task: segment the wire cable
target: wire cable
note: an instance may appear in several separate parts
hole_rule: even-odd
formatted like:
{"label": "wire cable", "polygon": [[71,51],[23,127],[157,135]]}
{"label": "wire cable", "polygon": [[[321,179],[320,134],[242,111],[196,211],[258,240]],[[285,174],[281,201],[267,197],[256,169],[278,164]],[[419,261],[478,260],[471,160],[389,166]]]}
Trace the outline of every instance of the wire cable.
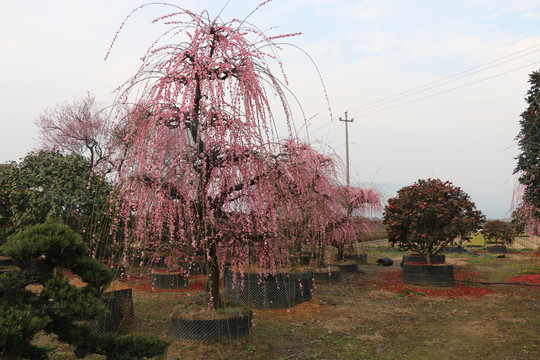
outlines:
{"label": "wire cable", "polygon": [[386,107],[382,109],[373,111],[372,112],[364,113],[361,111],[354,112],[353,114],[358,117],[364,117],[385,111],[406,105],[417,102],[423,100],[446,93],[459,89],[482,82],[516,71],[532,66],[532,65],[540,63],[540,61],[535,61],[535,62],[528,64],[524,66],[493,75],[488,77],[459,86],[429,95],[416,99],[394,105]]}
{"label": "wire cable", "polygon": [[[359,106],[348,109],[351,112],[358,112],[364,109],[378,106],[397,100],[444,85],[458,80],[504,64],[532,54],[540,51],[540,49],[535,50],[519,56],[491,66],[487,68],[479,70],[469,74],[466,74],[472,71],[497,62],[540,46],[540,44],[536,44],[525,49],[488,62],[440,79],[390,96]],[[448,80],[456,77],[459,76],[458,78],[452,80]],[[419,90],[428,87],[429,89]],[[434,85],[439,83],[439,85]]]}

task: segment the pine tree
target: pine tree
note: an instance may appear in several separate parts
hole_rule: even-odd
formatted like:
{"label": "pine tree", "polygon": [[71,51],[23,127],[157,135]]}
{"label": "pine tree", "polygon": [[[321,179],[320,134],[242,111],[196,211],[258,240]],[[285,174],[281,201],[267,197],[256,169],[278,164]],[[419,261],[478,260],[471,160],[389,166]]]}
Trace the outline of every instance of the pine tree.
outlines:
{"label": "pine tree", "polygon": [[538,219],[540,218],[540,178],[540,71],[535,71],[530,76],[529,81],[532,87],[528,90],[526,101],[528,105],[527,109],[522,113],[520,122],[521,130],[517,137],[519,147],[521,151],[517,158],[518,162],[514,172],[520,174],[519,182],[525,186],[523,201],[534,209],[531,214]]}
{"label": "pine tree", "polygon": [[[35,225],[10,237],[1,250],[16,260],[23,270],[7,272],[0,274],[0,344],[8,358],[15,359],[19,358],[42,359],[48,358],[46,349],[32,345],[31,341],[40,330],[56,334],[59,341],[74,345],[76,357],[82,357],[92,353],[106,355],[108,359],[131,359],[135,357],[162,355],[168,344],[155,337],[146,338],[130,335],[120,336],[110,333],[101,335],[94,332],[83,321],[90,321],[106,314],[107,310],[101,298],[103,292],[113,278],[113,272],[96,261],[88,258],[88,249],[82,238],[66,225],[51,221]],[[62,272],[66,269],[79,276],[87,285],[80,288],[71,285]],[[33,292],[27,285],[42,285],[42,290]]]}

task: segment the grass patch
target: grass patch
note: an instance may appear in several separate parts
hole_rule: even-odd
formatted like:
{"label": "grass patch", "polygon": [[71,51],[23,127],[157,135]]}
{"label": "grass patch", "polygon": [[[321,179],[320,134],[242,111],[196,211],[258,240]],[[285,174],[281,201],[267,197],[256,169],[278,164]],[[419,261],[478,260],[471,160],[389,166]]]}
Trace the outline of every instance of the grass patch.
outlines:
{"label": "grass patch", "polygon": [[476,256],[471,260],[471,264],[480,265],[487,265],[495,263],[498,260],[494,257],[488,256]]}
{"label": "grass patch", "polygon": [[486,242],[484,235],[481,233],[479,232],[472,236],[470,240],[466,245],[481,246],[485,246]]}

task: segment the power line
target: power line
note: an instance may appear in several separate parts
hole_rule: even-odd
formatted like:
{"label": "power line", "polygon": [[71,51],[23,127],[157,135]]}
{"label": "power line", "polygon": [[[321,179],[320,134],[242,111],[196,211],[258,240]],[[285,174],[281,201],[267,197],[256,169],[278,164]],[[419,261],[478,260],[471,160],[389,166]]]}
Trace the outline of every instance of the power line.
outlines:
{"label": "power line", "polygon": [[317,133],[334,124],[333,122],[326,122],[322,125],[318,127],[314,130],[309,130],[310,135],[316,134]]}
{"label": "power line", "polygon": [[496,74],[492,76],[475,81],[459,86],[449,89],[433,94],[426,96],[420,98],[395,105],[391,106],[378,110],[366,113],[362,113],[362,111],[358,111],[353,114],[355,114],[362,117],[374,114],[392,109],[398,107],[417,102],[426,99],[439,95],[468,86],[488,80],[503,75],[531,66],[535,64],[540,63],[538,60],[534,62],[511,70]]}
{"label": "power line", "polygon": [[[387,97],[356,107],[350,108],[351,112],[357,113],[361,111],[380,106],[432,89],[458,80],[504,64],[532,54],[540,51],[540,49],[535,50],[527,53],[502,62],[500,61],[540,46],[540,44],[536,44],[525,49],[519,51],[474,67],[440,79]],[[469,72],[497,62],[501,62],[491,66],[471,73]]]}
{"label": "power line", "polygon": [[340,123],[334,121],[330,121],[330,122],[325,123],[314,131],[310,131],[310,136],[318,137],[316,135],[316,134],[324,130],[329,127],[330,127],[326,133],[324,133],[323,137],[327,137],[332,133],[340,129],[344,125]]}
{"label": "power line", "polygon": [[[351,108],[353,114],[362,117],[367,116],[399,107],[420,101],[471,85],[492,79],[493,78],[531,66],[537,63],[536,62],[475,81],[419,98],[394,105],[388,106],[381,109],[365,113],[365,111],[370,109],[375,108],[418,94],[479,73],[516,60],[540,51],[540,49],[534,50],[516,57],[512,57],[540,46],[540,43],[496,59],[440,79],[375,101],[366,104],[361,106]],[[327,136],[340,128],[340,126],[331,127],[338,125],[333,122],[329,122],[318,127],[314,130],[310,131],[310,135],[314,135],[322,131],[327,130],[324,136]],[[494,63],[498,63],[486,68],[470,73],[472,71]],[[500,61],[511,57],[513,58],[500,62]]]}
{"label": "power line", "polygon": [[[518,59],[540,51],[540,49],[528,53],[505,61],[477,71],[457,77],[454,75],[444,78],[447,79],[453,77],[453,79],[447,81],[441,82],[445,79],[441,79],[431,84],[440,83],[429,87],[425,87],[429,85],[426,85],[415,89],[419,90],[409,90],[405,92],[400,96],[395,95],[390,99],[385,101],[379,100],[378,104],[367,106],[367,105],[360,107],[355,108],[357,109],[361,108],[355,112],[362,111],[381,106],[395,101],[415,95],[459,80],[479,73]],[[471,71],[468,70],[464,72]]]}

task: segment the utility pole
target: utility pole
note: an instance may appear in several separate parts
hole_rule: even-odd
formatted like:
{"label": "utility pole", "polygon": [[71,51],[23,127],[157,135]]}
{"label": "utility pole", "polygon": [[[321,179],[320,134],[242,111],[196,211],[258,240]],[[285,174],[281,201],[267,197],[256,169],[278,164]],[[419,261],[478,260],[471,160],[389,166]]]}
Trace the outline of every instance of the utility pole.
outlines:
{"label": "utility pole", "polygon": [[347,186],[351,185],[350,184],[349,180],[349,156],[348,135],[348,123],[354,121],[354,119],[348,119],[348,113],[346,110],[345,114],[345,118],[344,119],[340,117],[338,121],[344,121],[345,123],[346,146],[346,178]]}

